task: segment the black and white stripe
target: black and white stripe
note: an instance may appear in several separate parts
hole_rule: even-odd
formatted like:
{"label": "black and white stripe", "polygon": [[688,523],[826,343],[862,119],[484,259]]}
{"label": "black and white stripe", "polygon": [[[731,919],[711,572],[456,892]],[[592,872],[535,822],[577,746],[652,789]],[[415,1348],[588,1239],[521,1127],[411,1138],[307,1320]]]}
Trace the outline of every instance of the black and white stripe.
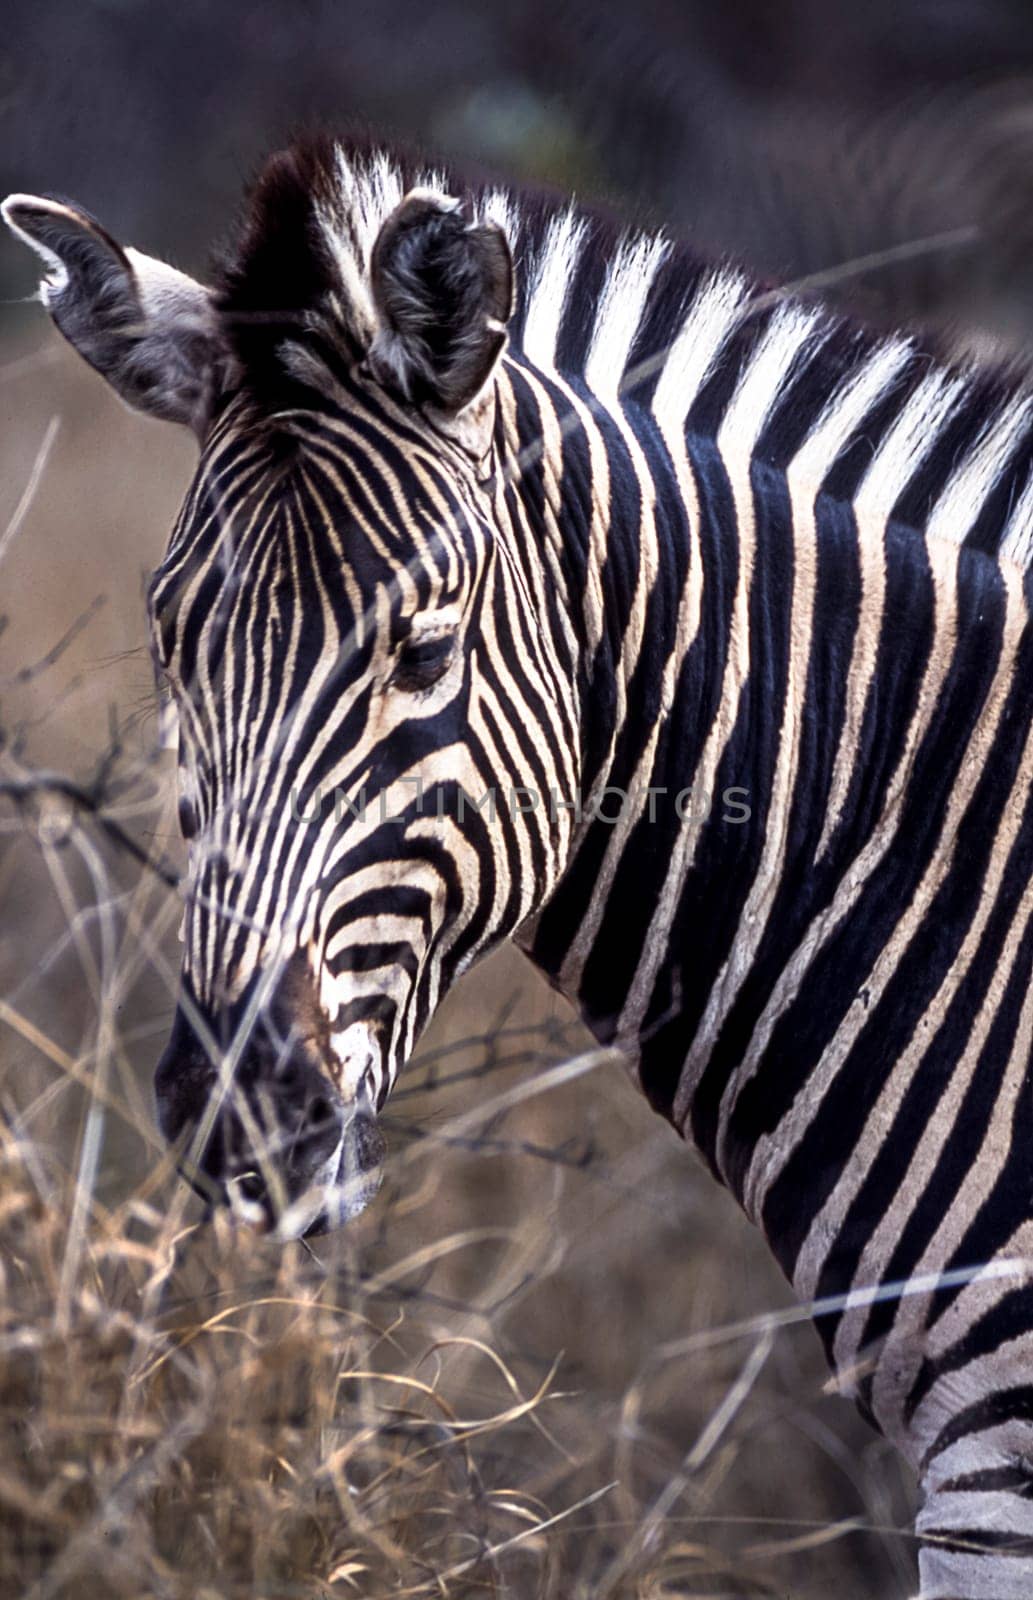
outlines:
{"label": "black and white stripe", "polygon": [[[338,1086],[384,1098],[442,994],[479,956],[510,935],[577,1004],[597,1035],[624,1048],[647,1097],[698,1149],[759,1225],[803,1299],[820,1303],[818,1325],[839,1379],[911,1461],[923,1483],[921,1600],[1000,1600],[1033,1592],[1033,1298],[1029,1278],[1033,895],[1030,561],[1033,554],[1033,401],[1019,379],[945,368],[912,336],[880,336],[589,212],[494,191],[470,193],[461,225],[450,181],[385,155],[326,146],[296,150],[270,167],[215,300],[231,373],[206,433],[199,473],[150,594],[157,654],[182,711],[183,813],[192,841],[183,986],[205,1017],[237,1004],[273,962],[305,968]],[[413,373],[433,373],[436,329],[426,329],[418,368],[401,324],[387,327],[370,266],[385,224],[430,241],[403,284],[415,322],[422,294],[483,293],[484,318],[438,330],[471,371],[500,328],[499,237],[508,240],[518,286],[506,353],[460,407],[412,402]],[[314,815],[316,797],[334,791],[368,807]],[[495,790],[496,815],[466,803]]]}

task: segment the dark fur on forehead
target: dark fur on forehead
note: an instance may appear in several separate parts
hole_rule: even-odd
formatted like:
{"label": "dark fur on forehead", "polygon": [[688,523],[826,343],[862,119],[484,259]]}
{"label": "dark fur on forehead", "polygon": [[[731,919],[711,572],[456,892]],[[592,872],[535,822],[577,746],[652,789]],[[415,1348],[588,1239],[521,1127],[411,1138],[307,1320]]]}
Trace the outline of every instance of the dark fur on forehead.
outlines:
{"label": "dark fur on forehead", "polygon": [[218,273],[217,302],[230,339],[250,387],[264,392],[283,387],[285,375],[279,351],[285,339],[296,339],[319,324],[322,332],[333,327],[346,355],[356,354],[347,325],[329,315],[329,299],[337,286],[333,267],[317,221],[317,207],[332,196],[335,145],[330,136],[309,136],[270,157],[250,193],[236,241],[225,254]]}

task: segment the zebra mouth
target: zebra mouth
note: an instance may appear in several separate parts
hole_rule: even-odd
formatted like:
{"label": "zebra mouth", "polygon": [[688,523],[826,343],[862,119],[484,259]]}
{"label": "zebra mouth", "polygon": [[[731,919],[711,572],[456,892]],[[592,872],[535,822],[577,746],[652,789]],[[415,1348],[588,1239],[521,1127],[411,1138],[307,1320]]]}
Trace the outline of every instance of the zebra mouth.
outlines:
{"label": "zebra mouth", "polygon": [[370,1101],[364,1095],[329,1156],[277,1215],[263,1173],[254,1166],[218,1183],[194,1163],[177,1162],[177,1170],[206,1204],[206,1217],[225,1204],[239,1223],[283,1241],[329,1234],[357,1218],[374,1199],[382,1182],[385,1142]]}
{"label": "zebra mouth", "polygon": [[334,1232],[359,1216],[375,1198],[382,1180],[385,1143],[371,1108],[364,1102],[346,1128],[336,1149],[303,1192],[283,1210],[271,1232],[276,1239],[285,1241],[300,1238],[310,1238]]}

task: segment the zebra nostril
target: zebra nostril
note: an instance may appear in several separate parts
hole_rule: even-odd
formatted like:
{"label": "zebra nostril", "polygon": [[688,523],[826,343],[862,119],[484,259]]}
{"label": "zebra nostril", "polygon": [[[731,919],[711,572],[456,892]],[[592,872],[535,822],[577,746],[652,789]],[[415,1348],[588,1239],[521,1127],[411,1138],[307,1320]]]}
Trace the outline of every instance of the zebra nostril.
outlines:
{"label": "zebra nostril", "polygon": [[261,1199],[265,1191],[265,1185],[260,1173],[256,1171],[249,1171],[240,1175],[234,1180],[235,1186],[242,1199],[249,1201],[257,1201]]}
{"label": "zebra nostril", "polygon": [[306,1108],[305,1117],[306,1125],[313,1129],[320,1129],[333,1119],[334,1113],[333,1108],[328,1098],[322,1095],[316,1095],[309,1102]]}
{"label": "zebra nostril", "polygon": [[249,1170],[227,1179],[225,1183],[225,1199],[232,1213],[237,1220],[261,1231],[267,1231],[271,1223],[265,1183],[259,1171]]}

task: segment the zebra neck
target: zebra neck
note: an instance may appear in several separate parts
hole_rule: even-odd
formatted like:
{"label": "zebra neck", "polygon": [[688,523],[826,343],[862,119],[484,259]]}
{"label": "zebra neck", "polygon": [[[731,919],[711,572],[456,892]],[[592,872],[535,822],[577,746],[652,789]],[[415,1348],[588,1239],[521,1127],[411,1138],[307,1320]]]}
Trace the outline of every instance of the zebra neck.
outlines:
{"label": "zebra neck", "polygon": [[[928,959],[937,890],[948,886],[962,827],[979,827],[987,841],[1000,829],[1003,787],[980,787],[987,756],[996,747],[1012,771],[1024,748],[1021,683],[1030,681],[1024,581],[1016,567],[891,520],[885,494],[822,495],[822,459],[776,464],[738,447],[735,436],[662,435],[654,418],[630,409],[564,436],[560,473],[539,472],[538,499],[562,510],[567,606],[580,641],[585,817],[560,882],[523,940],[532,957],[577,1004],[596,1035],[625,1047],[654,1106],[686,1132],[755,1215],[764,1201],[753,1153],[829,1052],[855,1040],[890,986],[884,952],[895,935],[888,907],[914,903],[912,992],[899,1013],[917,1027],[941,964]],[[601,454],[611,475],[609,498],[595,488]]]}

